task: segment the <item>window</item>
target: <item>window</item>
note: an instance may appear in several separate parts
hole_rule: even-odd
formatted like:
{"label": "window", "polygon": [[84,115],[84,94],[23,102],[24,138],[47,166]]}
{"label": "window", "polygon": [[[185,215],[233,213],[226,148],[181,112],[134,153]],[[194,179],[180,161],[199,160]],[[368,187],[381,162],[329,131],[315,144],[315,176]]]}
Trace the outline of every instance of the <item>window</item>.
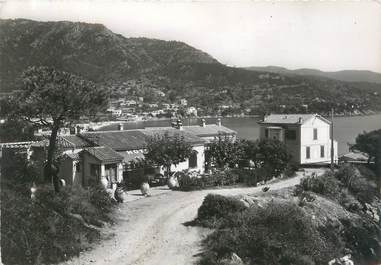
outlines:
{"label": "window", "polygon": [[317,140],[318,138],[318,130],[319,129],[315,128],[313,130],[313,140]]}
{"label": "window", "polygon": [[196,168],[197,166],[197,153],[198,152],[194,151],[189,158],[189,160],[188,164],[189,168]]}
{"label": "window", "polygon": [[288,129],[285,131],[285,138],[288,140],[296,140],[296,130],[292,130]]}
{"label": "window", "polygon": [[306,147],[306,159],[310,159],[310,147],[308,147],[310,146]]}
{"label": "window", "polygon": [[323,158],[325,157],[325,149],[324,145],[321,145],[320,148],[320,157]]}
{"label": "window", "polygon": [[265,138],[268,138],[269,136],[269,129],[266,128],[265,131]]}

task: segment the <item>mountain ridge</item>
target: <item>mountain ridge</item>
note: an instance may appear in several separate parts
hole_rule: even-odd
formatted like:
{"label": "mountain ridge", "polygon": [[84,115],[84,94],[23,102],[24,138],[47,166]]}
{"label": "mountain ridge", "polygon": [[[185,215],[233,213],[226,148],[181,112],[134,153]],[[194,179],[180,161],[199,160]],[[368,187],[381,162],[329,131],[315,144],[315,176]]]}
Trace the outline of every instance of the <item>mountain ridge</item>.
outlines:
{"label": "mountain ridge", "polygon": [[296,75],[315,76],[324,77],[341,81],[350,82],[363,82],[376,83],[381,84],[381,73],[376,72],[368,70],[348,70],[330,71],[323,71],[318,69],[308,68],[301,68],[292,70],[284,67],[274,66],[268,66],[260,67],[253,66],[249,67],[242,67],[248,70],[268,72],[279,73],[283,74]]}
{"label": "mountain ridge", "polygon": [[198,62],[207,63],[218,63],[218,61],[206,53],[181,42],[142,38],[127,38],[119,34],[114,33],[103,25],[80,22],[61,21],[57,22],[41,22],[23,19],[7,19],[0,21],[0,60],[2,64],[0,71],[0,91],[7,91],[12,90],[13,80],[17,79],[20,73],[29,65],[45,65],[76,73],[95,81],[101,82],[133,75],[140,72],[150,70],[174,63]]}
{"label": "mountain ridge", "polygon": [[94,81],[110,89],[114,98],[143,98],[145,103],[174,103],[183,98],[188,99],[189,105],[199,108],[199,115],[215,115],[220,112],[224,115],[257,114],[272,112],[316,112],[323,113],[333,107],[338,111],[352,113],[359,110],[364,112],[381,110],[381,84],[360,82],[358,83],[344,82],[319,76],[295,75],[280,73],[257,71],[228,66],[220,63],[210,55],[183,42],[158,40],[146,38],[127,38],[108,29],[104,25],[79,22],[43,22],[21,19],[14,20],[0,20],[0,93],[17,89],[21,73],[29,66],[36,65],[50,66],[77,74]]}

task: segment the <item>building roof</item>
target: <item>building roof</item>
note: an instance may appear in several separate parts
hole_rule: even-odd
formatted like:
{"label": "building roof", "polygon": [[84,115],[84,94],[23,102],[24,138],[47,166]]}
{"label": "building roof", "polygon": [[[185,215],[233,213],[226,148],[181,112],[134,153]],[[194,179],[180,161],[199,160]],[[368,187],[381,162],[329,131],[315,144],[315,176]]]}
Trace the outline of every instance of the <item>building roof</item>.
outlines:
{"label": "building roof", "polygon": [[308,120],[316,117],[328,123],[332,123],[330,121],[321,116],[317,114],[270,114],[272,115],[265,116],[264,120],[258,123],[267,124],[302,124],[306,122]]}
{"label": "building roof", "polygon": [[103,146],[107,146],[111,148],[116,151],[136,150],[145,148],[146,142],[148,138],[153,136],[157,134],[161,135],[166,133],[170,136],[178,135],[183,136],[185,141],[193,145],[203,144],[205,141],[199,137],[188,132],[176,129],[169,127],[163,127],[159,128],[142,129],[130,130],[106,131],[87,132],[82,134],[82,137],[92,142],[96,145]]}
{"label": "building roof", "polygon": [[109,147],[101,146],[97,146],[99,147],[90,147],[83,150],[82,152],[85,152],[93,156],[100,161],[104,163],[113,163],[122,162],[123,160],[123,156]]}
{"label": "building roof", "polygon": [[[77,135],[59,135],[61,136],[57,136],[57,143],[60,147],[67,148],[71,148],[78,149],[92,146],[92,144],[87,141],[79,136]],[[50,144],[48,139],[44,139],[44,140],[39,141],[32,144],[33,147],[46,147]]]}
{"label": "building roof", "polygon": [[28,148],[36,142],[32,141],[27,141],[23,142],[14,142],[4,143],[0,143],[0,149],[5,148],[13,148],[17,149],[22,148]]}
{"label": "building roof", "polygon": [[341,160],[350,161],[362,161],[367,162],[368,160],[368,155],[366,153],[358,152],[350,152],[346,154],[341,156],[340,158]]}
{"label": "building roof", "polygon": [[215,124],[207,124],[209,125],[205,125],[205,127],[197,125],[191,126],[183,126],[183,130],[185,131],[193,134],[200,137],[207,136],[217,136],[221,134],[224,134],[233,135],[237,134],[236,131],[230,129],[224,126],[220,126]]}
{"label": "building roof", "polygon": [[146,137],[143,133],[138,130],[123,130],[121,131],[105,131],[87,132],[82,134],[82,137],[92,142],[96,145],[107,146],[111,148],[116,151],[122,151],[129,150],[142,149],[146,142]]}
{"label": "building roof", "polygon": [[140,131],[148,138],[158,134],[162,135],[166,133],[171,137],[176,136],[184,137],[184,141],[193,145],[195,145],[204,144],[205,142],[206,141],[199,137],[198,136],[186,131],[187,130],[180,130],[175,128],[169,127],[162,127],[160,128],[141,129]]}

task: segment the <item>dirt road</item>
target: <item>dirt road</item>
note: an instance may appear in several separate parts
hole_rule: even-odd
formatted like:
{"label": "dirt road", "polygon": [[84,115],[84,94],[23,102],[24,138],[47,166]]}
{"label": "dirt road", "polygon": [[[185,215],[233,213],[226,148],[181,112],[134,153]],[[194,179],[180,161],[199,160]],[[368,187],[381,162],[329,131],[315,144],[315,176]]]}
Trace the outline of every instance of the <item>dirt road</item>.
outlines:
{"label": "dirt road", "polygon": [[[197,210],[204,198],[209,193],[217,193],[223,195],[251,194],[257,192],[261,192],[261,187],[254,187],[252,188],[241,188],[197,191],[191,192],[183,192],[177,191],[161,192],[154,196],[132,201],[122,204],[116,213],[117,217],[117,224],[111,228],[107,228],[106,233],[115,234],[115,236],[103,241],[91,250],[82,254],[79,258],[75,258],[63,264],[70,265],[78,265],[93,264],[106,265],[110,264],[117,265],[121,264],[126,265],[181,265],[194,264],[197,260],[197,255],[201,250],[201,241],[210,231],[202,228],[184,226],[183,223],[193,220],[197,214]],[[299,184],[300,176],[269,185],[274,190]]]}

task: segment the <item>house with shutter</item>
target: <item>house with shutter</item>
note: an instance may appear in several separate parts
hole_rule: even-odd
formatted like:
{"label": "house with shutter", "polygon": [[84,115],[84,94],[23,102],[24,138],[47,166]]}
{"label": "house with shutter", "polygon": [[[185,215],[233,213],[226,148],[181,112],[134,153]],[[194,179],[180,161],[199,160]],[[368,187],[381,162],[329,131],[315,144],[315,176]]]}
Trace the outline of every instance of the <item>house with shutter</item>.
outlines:
{"label": "house with shutter", "polygon": [[[312,164],[329,164],[331,161],[331,136],[330,132],[331,126],[331,121],[317,114],[270,114],[272,115],[265,116],[263,120],[259,122],[260,128],[260,139],[275,139],[284,143],[291,154],[293,161],[301,165]],[[334,162],[337,163],[338,159],[338,145],[336,140],[333,140],[333,154]]]}

